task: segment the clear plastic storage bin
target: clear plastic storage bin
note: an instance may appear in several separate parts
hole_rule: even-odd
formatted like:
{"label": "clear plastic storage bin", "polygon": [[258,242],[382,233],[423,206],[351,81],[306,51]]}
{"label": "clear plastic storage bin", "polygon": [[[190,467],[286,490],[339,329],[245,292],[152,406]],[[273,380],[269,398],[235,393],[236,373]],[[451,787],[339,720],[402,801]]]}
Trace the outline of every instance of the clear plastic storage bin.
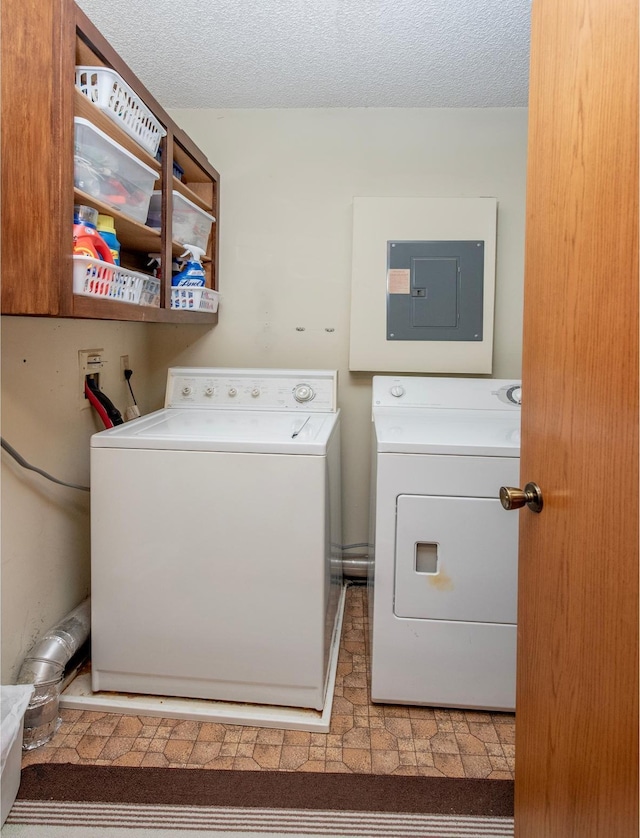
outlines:
{"label": "clear plastic storage bin", "polygon": [[145,224],[154,185],[159,176],[157,172],[138,159],[85,119],[76,116],[75,121],[75,150],[74,181],[77,188],[139,222]]}
{"label": "clear plastic storage bin", "polygon": [[106,67],[86,66],[76,66],[76,87],[152,156],[156,155],[160,141],[167,133],[151,112],[118,73]]}
{"label": "clear plastic storage bin", "polygon": [[203,287],[192,287],[187,286],[172,288],[171,297],[171,308],[175,309],[195,311],[203,311],[214,313],[218,311],[219,295],[217,291]]}
{"label": "clear plastic storage bin", "polygon": [[[210,231],[215,218],[176,191],[173,191],[172,229],[172,239],[183,244],[192,244],[206,252]],[[156,228],[161,227],[161,191],[155,191],[151,197],[147,222],[148,226]]]}
{"label": "clear plastic storage bin", "polygon": [[139,305],[159,307],[160,298],[160,280],[142,273],[135,272],[103,261],[81,256],[73,256],[73,290],[75,294]]}

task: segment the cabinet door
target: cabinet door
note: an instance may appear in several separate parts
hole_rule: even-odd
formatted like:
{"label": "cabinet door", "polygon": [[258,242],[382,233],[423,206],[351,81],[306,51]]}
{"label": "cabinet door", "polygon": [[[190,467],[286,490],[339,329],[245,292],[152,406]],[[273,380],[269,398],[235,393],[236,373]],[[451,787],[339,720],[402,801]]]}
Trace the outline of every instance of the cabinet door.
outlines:
{"label": "cabinet door", "polygon": [[73,124],[70,116],[73,70],[74,17],[72,3],[58,0],[42,3],[37,0],[6,0],[1,5],[1,118],[2,284],[2,313],[69,316],[72,311],[71,266],[73,197],[70,186],[73,181]]}

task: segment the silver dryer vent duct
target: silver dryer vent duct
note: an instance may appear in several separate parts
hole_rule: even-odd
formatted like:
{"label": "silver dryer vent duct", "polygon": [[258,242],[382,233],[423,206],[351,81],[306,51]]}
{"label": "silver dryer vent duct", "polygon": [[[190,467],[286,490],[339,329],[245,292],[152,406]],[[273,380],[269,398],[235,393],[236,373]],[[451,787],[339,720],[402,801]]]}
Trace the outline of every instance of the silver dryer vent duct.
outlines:
{"label": "silver dryer vent duct", "polygon": [[59,726],[60,720],[58,715],[60,690],[67,664],[89,637],[91,619],[90,598],[87,598],[36,642],[24,660],[18,677],[18,684],[34,684],[35,690],[24,716],[23,750],[30,750],[41,746],[52,738]]}

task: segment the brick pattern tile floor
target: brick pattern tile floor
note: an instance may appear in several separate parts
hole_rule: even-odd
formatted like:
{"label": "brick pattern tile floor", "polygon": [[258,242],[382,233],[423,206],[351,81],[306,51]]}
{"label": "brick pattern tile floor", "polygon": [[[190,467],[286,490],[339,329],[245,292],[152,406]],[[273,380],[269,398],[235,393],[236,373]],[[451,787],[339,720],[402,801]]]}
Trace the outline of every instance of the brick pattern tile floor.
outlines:
{"label": "brick pattern tile floor", "polygon": [[61,728],[47,745],[24,754],[22,766],[45,762],[71,762],[80,764],[173,767],[218,769],[341,772],[508,779],[513,779],[515,718],[512,714],[375,704],[368,699],[368,644],[366,587],[355,585],[348,587],[330,731],[325,734],[153,717],[123,715],[63,709]]}

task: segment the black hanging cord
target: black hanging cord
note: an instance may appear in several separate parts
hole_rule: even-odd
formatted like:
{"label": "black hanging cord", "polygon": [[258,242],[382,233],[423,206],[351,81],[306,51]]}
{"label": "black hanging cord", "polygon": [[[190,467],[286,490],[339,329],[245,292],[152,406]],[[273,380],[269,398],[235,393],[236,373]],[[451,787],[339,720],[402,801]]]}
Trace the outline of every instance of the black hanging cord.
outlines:
{"label": "black hanging cord", "polygon": [[127,382],[133,402],[137,407],[137,402],[134,394],[132,388],[131,382],[130,380],[133,374],[133,369],[124,369],[124,376]]}

